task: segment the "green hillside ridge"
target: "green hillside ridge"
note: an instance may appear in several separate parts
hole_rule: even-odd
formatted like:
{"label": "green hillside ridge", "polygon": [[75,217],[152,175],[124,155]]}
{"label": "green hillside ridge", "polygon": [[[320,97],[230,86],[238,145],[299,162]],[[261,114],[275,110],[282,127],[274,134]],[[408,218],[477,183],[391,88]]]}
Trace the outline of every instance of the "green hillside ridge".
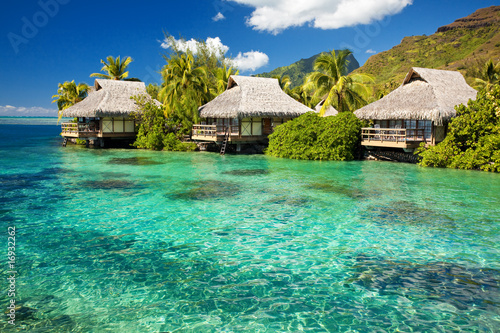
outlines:
{"label": "green hillside ridge", "polygon": [[[279,67],[269,72],[253,75],[257,77],[269,77],[280,76],[284,74],[289,76],[291,81],[291,88],[297,87],[304,83],[305,77],[310,73],[314,71],[313,67],[315,59],[322,53],[320,53],[306,59],[302,59],[288,66]],[[349,73],[360,67],[359,64],[353,55],[348,56],[349,61],[348,70]]]}
{"label": "green hillside ridge", "polygon": [[500,6],[494,6],[483,8],[468,16],[457,20],[451,24],[438,28],[437,32],[430,36],[417,36],[405,37],[400,44],[391,49],[372,56],[367,61],[362,67],[358,68],[355,72],[374,75],[375,81],[375,91],[381,91],[385,94],[396,88],[400,84],[411,67],[422,67],[449,70],[459,70],[465,77],[468,83],[472,85],[477,70],[490,58],[497,63],[500,59]]}

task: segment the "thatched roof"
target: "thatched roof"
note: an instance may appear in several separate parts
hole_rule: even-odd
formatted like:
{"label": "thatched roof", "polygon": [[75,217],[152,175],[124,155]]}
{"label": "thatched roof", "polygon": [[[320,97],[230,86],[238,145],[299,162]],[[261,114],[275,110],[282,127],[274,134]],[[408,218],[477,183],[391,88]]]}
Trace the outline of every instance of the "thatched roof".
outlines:
{"label": "thatched roof", "polygon": [[404,119],[429,120],[434,121],[436,125],[442,125],[456,115],[455,105],[466,104],[471,99],[475,99],[477,92],[466,83],[461,73],[457,71],[451,71],[421,68],[412,68],[407,75],[401,86],[381,99],[354,112],[359,119],[387,120]]}
{"label": "thatched roof", "polygon": [[133,112],[138,112],[136,102],[130,97],[132,96],[144,94],[148,96],[144,82],[123,81],[100,79],[96,79],[94,85],[94,91],[89,91],[88,96],[82,101],[62,111],[64,117],[115,117],[126,116]]}
{"label": "thatched roof", "polygon": [[[333,106],[329,106],[323,115],[323,117],[332,116],[334,116],[338,114],[338,110],[336,110]],[[322,99],[315,107],[315,111],[319,114],[323,105],[324,105],[325,101],[325,99]]]}
{"label": "thatched roof", "polygon": [[286,94],[280,87],[277,79],[256,77],[250,77],[234,75],[229,77],[227,90],[215,98],[215,99],[199,108],[199,113],[201,118],[238,118],[240,119],[250,117],[296,117],[313,110],[298,102]]}

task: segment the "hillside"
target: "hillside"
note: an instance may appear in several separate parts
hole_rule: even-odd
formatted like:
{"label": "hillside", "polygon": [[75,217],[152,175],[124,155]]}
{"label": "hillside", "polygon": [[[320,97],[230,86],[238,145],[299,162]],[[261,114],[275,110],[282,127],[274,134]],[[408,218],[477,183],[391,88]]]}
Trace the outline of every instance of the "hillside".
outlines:
{"label": "hillside", "polygon": [[422,67],[451,70],[460,70],[470,84],[473,80],[474,71],[490,58],[496,62],[500,60],[500,6],[493,6],[478,10],[474,13],[464,18],[459,19],[448,25],[441,27],[431,36],[413,36],[403,38],[400,44],[387,51],[374,55],[368,59],[364,66],[360,67],[355,72],[371,74],[376,78],[376,90],[391,90],[397,87],[402,81],[405,75],[411,67]]}
{"label": "hillside", "polygon": [[[307,59],[302,59],[288,66],[279,67],[269,72],[253,75],[259,77],[271,77],[284,74],[289,76],[291,80],[291,88],[293,88],[302,84],[303,84],[305,78],[309,73],[313,72],[313,65],[316,58],[321,54],[317,54]],[[349,62],[348,71],[349,73],[360,67],[359,66],[359,63],[352,54],[349,58]]]}

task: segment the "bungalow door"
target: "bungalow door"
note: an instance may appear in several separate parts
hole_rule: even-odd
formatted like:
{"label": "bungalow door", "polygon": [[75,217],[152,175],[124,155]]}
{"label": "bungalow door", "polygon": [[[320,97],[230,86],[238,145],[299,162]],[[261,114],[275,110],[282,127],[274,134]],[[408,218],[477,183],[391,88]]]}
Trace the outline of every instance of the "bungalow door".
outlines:
{"label": "bungalow door", "polygon": [[263,118],[263,133],[264,135],[268,135],[272,133],[272,119],[270,118]]}

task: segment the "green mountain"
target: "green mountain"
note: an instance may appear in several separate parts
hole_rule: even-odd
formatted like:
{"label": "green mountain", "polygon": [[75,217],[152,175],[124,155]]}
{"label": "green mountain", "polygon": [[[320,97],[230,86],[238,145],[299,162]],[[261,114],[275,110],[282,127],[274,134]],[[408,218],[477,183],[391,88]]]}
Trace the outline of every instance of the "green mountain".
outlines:
{"label": "green mountain", "polygon": [[[293,88],[302,84],[303,84],[305,77],[310,73],[314,71],[313,66],[315,60],[321,53],[306,59],[302,59],[290,65],[277,68],[269,72],[253,75],[259,77],[272,77],[278,75],[280,76],[284,74],[289,76],[291,80],[291,88]],[[349,61],[348,70],[349,73],[360,67],[359,66],[359,63],[352,54],[348,58]]]}
{"label": "green mountain", "polygon": [[448,25],[441,27],[431,36],[417,36],[405,37],[400,44],[387,51],[371,56],[364,65],[356,70],[356,72],[374,75],[376,82],[376,90],[388,93],[400,84],[411,67],[421,67],[450,70],[460,70],[470,85],[474,81],[475,76],[486,60],[491,59],[495,62],[500,61],[500,6],[493,6],[478,10],[474,13],[464,18],[459,19]]}

